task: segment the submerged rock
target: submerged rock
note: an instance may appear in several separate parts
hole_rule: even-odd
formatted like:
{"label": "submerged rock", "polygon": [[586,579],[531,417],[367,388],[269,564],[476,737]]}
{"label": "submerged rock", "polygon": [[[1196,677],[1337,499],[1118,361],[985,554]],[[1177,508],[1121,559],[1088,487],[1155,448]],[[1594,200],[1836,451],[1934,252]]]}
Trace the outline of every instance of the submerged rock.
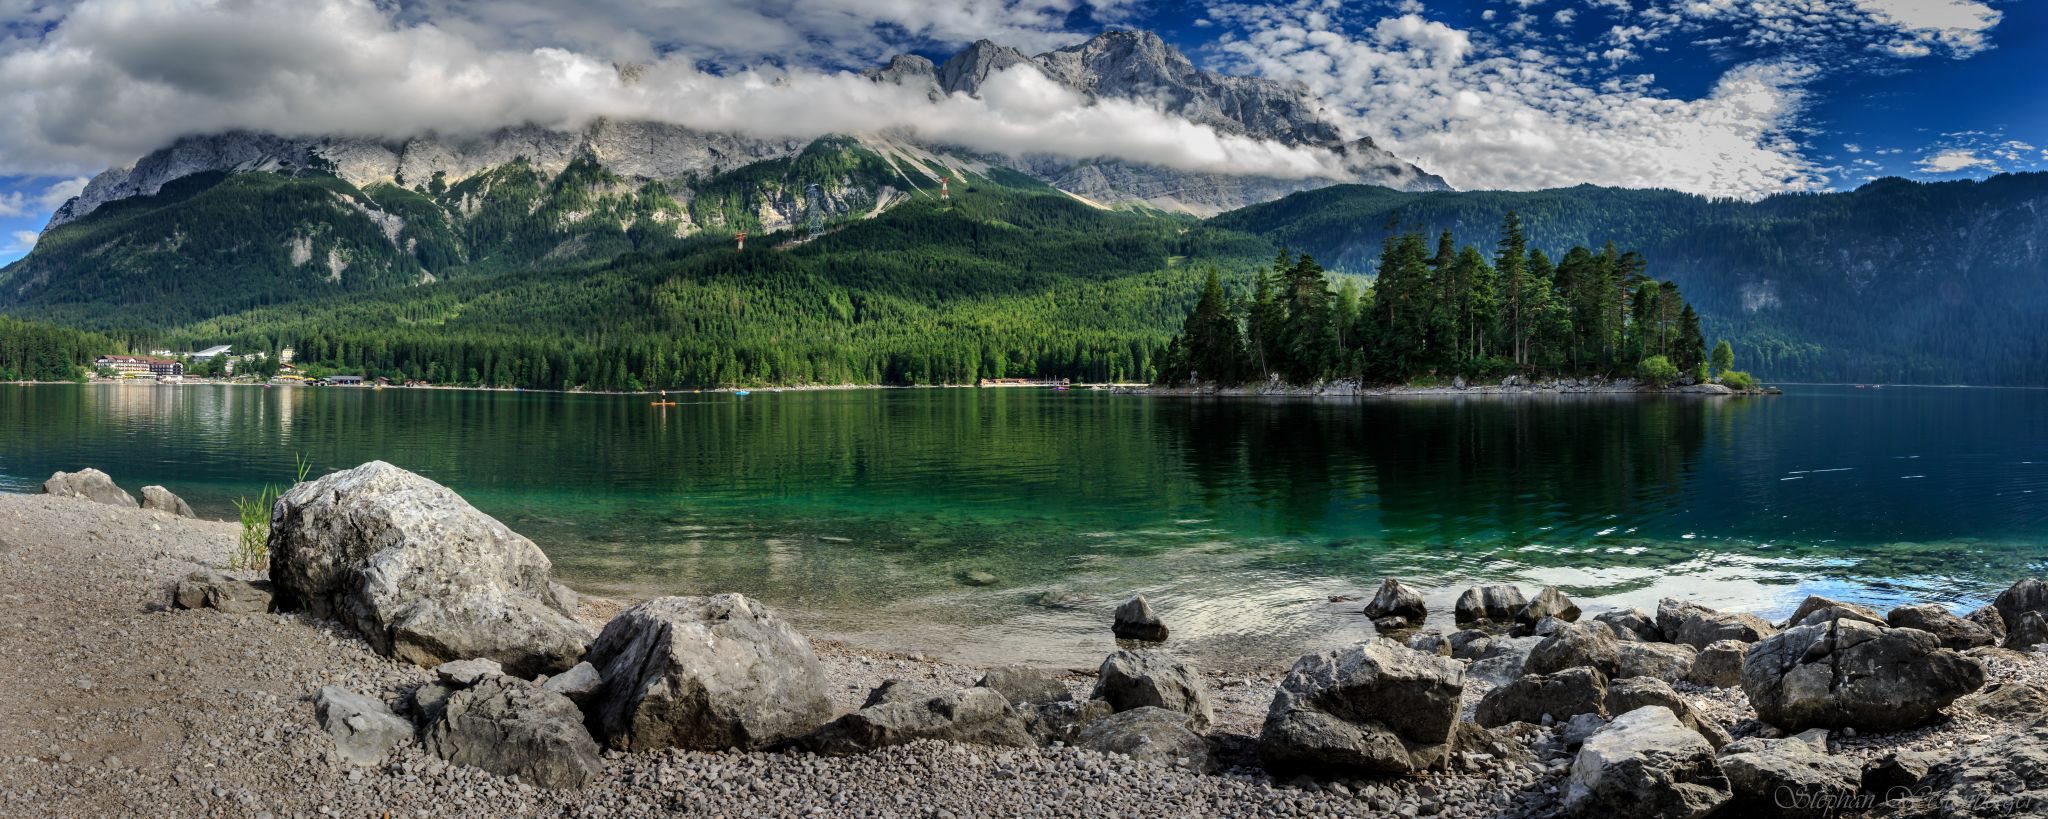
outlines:
{"label": "submerged rock", "polygon": [[1130,598],[1116,609],[1112,626],[1113,634],[1118,638],[1160,643],[1168,638],[1169,631],[1142,593]]}
{"label": "submerged rock", "polygon": [[270,575],[279,606],[338,620],[362,636],[379,653],[431,667],[452,660],[479,657],[500,661],[508,671],[523,677],[566,670],[581,657],[591,640],[588,630],[575,621],[550,582],[551,563],[533,543],[430,480],[380,461],[295,486],[278,499],[272,518]]}
{"label": "submerged rock", "polygon": [[1463,686],[1462,667],[1456,660],[1415,651],[1384,638],[1300,658],[1280,684],[1260,734],[1260,752],[1268,767],[1283,770],[1311,770],[1346,774],[1405,773],[1442,768],[1449,760]]}
{"label": "submerged rock", "polygon": [[43,494],[87,500],[103,504],[137,509],[138,504],[132,496],[118,487],[106,473],[92,468],[86,468],[75,473],[57,472],[42,484]]}
{"label": "submerged rock", "polygon": [[805,734],[832,717],[824,671],[806,639],[762,605],[740,594],[725,594],[708,597],[664,597],[633,606],[612,619],[594,643],[587,658],[603,680],[591,703],[590,723],[594,733],[612,749],[635,751],[672,747],[701,750],[760,748]]}

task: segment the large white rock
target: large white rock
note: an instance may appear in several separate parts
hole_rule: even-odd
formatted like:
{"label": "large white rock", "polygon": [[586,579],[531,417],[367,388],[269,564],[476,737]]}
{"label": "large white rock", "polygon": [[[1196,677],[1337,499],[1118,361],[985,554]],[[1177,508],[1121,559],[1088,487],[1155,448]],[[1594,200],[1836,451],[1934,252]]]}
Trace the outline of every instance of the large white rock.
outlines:
{"label": "large white rock", "polygon": [[[631,751],[675,747],[704,750],[763,747],[807,733],[832,718],[823,669],[805,638],[761,604],[737,593],[714,596],[658,598],[626,609],[607,625],[592,646],[588,658],[604,682],[587,705],[593,730],[608,747]],[[1001,695],[982,689],[1001,702]]]}
{"label": "large white rock", "polygon": [[275,504],[269,543],[273,592],[280,609],[300,608],[350,626],[381,653],[430,667],[458,659],[487,658],[522,677],[567,670],[579,660],[591,639],[588,630],[576,622],[550,582],[551,564],[539,548],[436,482],[383,462],[373,462],[292,487]]}
{"label": "large white rock", "polygon": [[76,473],[56,472],[42,484],[43,492],[49,495],[82,499],[110,505],[132,508],[138,507],[137,501],[130,495],[118,487],[106,473],[92,468],[85,468]]}
{"label": "large white rock", "polygon": [[1565,812],[1576,817],[1614,817],[1618,819],[1699,819],[1715,812],[1732,797],[1730,782],[1717,765],[1712,746],[1699,734],[1685,726],[1668,708],[1650,705],[1624,714],[1586,740],[1573,763],[1564,796]]}

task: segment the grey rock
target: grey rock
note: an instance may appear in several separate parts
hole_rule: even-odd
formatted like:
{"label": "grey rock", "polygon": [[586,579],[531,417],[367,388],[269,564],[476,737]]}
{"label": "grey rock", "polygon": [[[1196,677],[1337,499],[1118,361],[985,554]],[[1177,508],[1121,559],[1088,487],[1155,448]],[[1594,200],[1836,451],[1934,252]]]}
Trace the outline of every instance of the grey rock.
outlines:
{"label": "grey rock", "polygon": [[394,714],[382,700],[337,687],[330,686],[321,688],[315,699],[316,721],[333,738],[339,758],[353,765],[374,766],[383,762],[395,748],[413,738],[414,730],[412,724]]}
{"label": "grey rock", "polygon": [[664,597],[627,608],[609,623],[592,646],[587,659],[598,671],[603,683],[589,704],[591,730],[611,749],[634,751],[671,747],[702,750],[759,748],[807,733],[832,716],[824,671],[807,640],[761,604],[737,593],[705,597]]}
{"label": "grey rock", "polygon": [[1987,738],[1983,741],[1963,744],[1953,757],[1935,764],[1912,789],[1913,797],[1883,804],[1877,815],[1899,819],[1987,819],[1994,817],[2040,816],[2042,805],[2048,805],[2048,726],[2039,725]]}
{"label": "grey rock", "polygon": [[1565,624],[1556,632],[1542,639],[1531,651],[1525,663],[1524,672],[1531,674],[1547,674],[1577,667],[1593,667],[1610,677],[1616,674],[1619,668],[1621,644],[1604,624],[1595,623]]}
{"label": "grey rock", "polygon": [[1699,605],[1667,598],[1659,603],[1657,615],[1658,627],[1667,642],[1682,643],[1700,650],[1720,640],[1735,640],[1747,643],[1752,643],[1776,633],[1775,628],[1755,615],[1744,613],[1724,613]]}
{"label": "grey rock", "polygon": [[1682,725],[1670,710],[1654,706],[1628,712],[1586,740],[1573,762],[1562,802],[1567,814],[1576,817],[1699,819],[1715,812],[1732,798],[1731,785],[1716,762],[1713,750],[1700,735]]}
{"label": "grey rock", "polygon": [[953,691],[921,700],[909,699],[883,702],[840,717],[796,742],[798,747],[823,754],[851,754],[923,740],[997,746],[1026,747],[1037,744],[1024,719],[999,692],[991,688],[977,687]]}
{"label": "grey rock", "polygon": [[1060,701],[1019,708],[1020,715],[1025,721],[1027,729],[1041,744],[1060,742],[1071,745],[1078,741],[1079,732],[1088,725],[1116,713],[1113,707],[1103,699]]}
{"label": "grey rock", "polygon": [[1796,734],[1793,738],[1806,743],[1816,751],[1824,754],[1829,752],[1829,739],[1830,733],[1827,729],[1815,728]]}
{"label": "grey rock", "polygon": [[562,695],[580,704],[597,693],[602,688],[602,678],[594,666],[588,662],[580,662],[575,666],[560,674],[551,677],[541,686],[545,690]]}
{"label": "grey rock", "polygon": [[1813,595],[1806,598],[1781,628],[1790,628],[1829,620],[1846,618],[1878,626],[1887,626],[1886,617],[1867,607],[1833,600],[1822,596]]}
{"label": "grey rock", "polygon": [[166,513],[185,518],[197,518],[196,514],[185,500],[161,486],[152,485],[143,487],[141,493],[143,497],[142,508]]}
{"label": "grey rock", "polygon": [[1989,685],[1955,701],[1953,708],[1959,711],[1970,711],[2014,727],[2038,724],[2048,720],[2048,689],[2023,681],[2009,681]]}
{"label": "grey rock", "polygon": [[1447,639],[1453,657],[1467,660],[1479,658],[1489,648],[1492,636],[1483,631],[1470,629],[1465,629],[1450,634]]}
{"label": "grey rock", "polygon": [[1443,656],[1451,656],[1452,648],[1449,638],[1442,634],[1433,632],[1414,634],[1404,641],[1404,645],[1408,648],[1422,653]]}
{"label": "grey rock", "polygon": [[1998,643],[2000,636],[1983,624],[1958,617],[1939,605],[1926,604],[1905,606],[1893,609],[1886,617],[1886,623],[1893,627],[1918,629],[1934,634],[1943,647],[1959,651]]}
{"label": "grey rock", "polygon": [[2048,643],[2048,617],[2037,611],[2025,611],[2009,621],[2009,629],[2000,647],[2016,651],[2027,651]]}
{"label": "grey rock", "polygon": [[524,782],[543,788],[581,788],[602,769],[598,746],[584,726],[583,715],[570,699],[511,676],[482,677],[474,686],[451,693],[422,737],[427,752],[450,762],[479,768],[504,776],[517,776]]}
{"label": "grey rock", "polygon": [[1484,648],[1467,668],[1467,676],[1497,686],[1504,685],[1517,679],[1525,674],[1524,668],[1533,649],[1547,638],[1533,637],[1495,637],[1487,641]]}
{"label": "grey rock", "polygon": [[1522,723],[1515,723],[1495,728],[1488,728],[1469,721],[1459,721],[1454,730],[1453,739],[1454,757],[1461,758],[1461,767],[1469,771],[1489,771],[1507,767],[1525,766],[1535,762],[1537,755],[1531,748],[1549,740],[1548,729]]}
{"label": "grey rock", "polygon": [[1883,628],[1847,618],[1793,628],[1750,647],[1744,659],[1743,687],[1760,719],[1785,731],[1798,731],[1813,727],[1852,728],[1861,731],[1887,731],[1914,727],[1929,721],[1954,700],[1983,686],[1985,674],[1982,664],[1942,647],[1933,635],[1920,630]]}
{"label": "grey rock", "polygon": [[1516,616],[1529,604],[1518,587],[1505,584],[1491,584],[1473,587],[1461,594],[1454,606],[1454,619],[1459,624],[1485,622],[1497,624],[1511,624]]}
{"label": "grey rock", "polygon": [[2048,617],[2048,583],[2039,578],[2026,578],[2016,582],[1996,597],[1992,604],[2008,631],[2017,627],[2023,614],[2033,612]]}
{"label": "grey rock", "polygon": [[1487,692],[1478,702],[1474,720],[1482,726],[1494,727],[1513,722],[1545,724],[1545,716],[1556,722],[1585,712],[1605,717],[1608,681],[1602,673],[1590,667],[1577,667],[1550,674],[1527,675]]}
{"label": "grey rock", "polygon": [[1183,765],[1199,771],[1207,766],[1207,743],[1200,735],[1191,729],[1189,716],[1184,713],[1155,707],[1145,707],[1117,713],[1091,722],[1079,730],[1074,745],[1097,752],[1125,754],[1135,761],[1167,765]]}
{"label": "grey rock", "polygon": [[865,709],[879,705],[900,702],[921,702],[945,694],[948,690],[930,682],[895,679],[886,679],[872,689],[861,707]]}
{"label": "grey rock", "polygon": [[1639,609],[1630,608],[1603,612],[1593,617],[1595,621],[1606,624],[1614,632],[1617,639],[1626,642],[1661,642],[1664,638],[1656,623],[1654,616]]}
{"label": "grey rock", "polygon": [[1214,719],[1213,706],[1206,686],[1192,667],[1162,651],[1144,649],[1120,651],[1108,655],[1098,669],[1098,681],[1089,698],[1106,700],[1118,713],[1143,707],[1158,707],[1189,714],[1194,731],[1206,731]]}
{"label": "grey rock", "polygon": [[1545,586],[1516,616],[1517,622],[1526,625],[1533,625],[1546,618],[1554,618],[1567,622],[1577,621],[1581,614],[1581,609],[1566,596],[1555,586]]}
{"label": "grey rock", "polygon": [[1385,578],[1372,599],[1363,609],[1363,614],[1369,618],[1401,617],[1420,624],[1427,616],[1427,607],[1420,593],[1393,578]]}
{"label": "grey rock", "polygon": [[482,658],[471,658],[447,662],[435,667],[434,670],[437,680],[453,689],[465,688],[473,685],[485,678],[504,674],[504,667],[498,661]]}
{"label": "grey rock", "polygon": [[1568,747],[1578,747],[1587,739],[1608,725],[1610,720],[1600,714],[1588,712],[1574,715],[1567,720],[1561,734],[1562,739]]}
{"label": "grey rock", "polygon": [[1897,799],[1910,794],[1927,775],[1933,767],[1943,761],[1944,755],[1929,751],[1897,751],[1872,759],[1864,765],[1861,775],[1861,791],[1887,801]]}
{"label": "grey rock", "polygon": [[1018,665],[1011,665],[991,669],[975,684],[980,687],[991,688],[1004,695],[1006,699],[1014,705],[1036,705],[1071,700],[1073,696],[1067,686],[1042,669]]}
{"label": "grey rock", "polygon": [[1638,642],[1620,642],[1618,646],[1619,662],[1615,678],[1649,677],[1668,682],[1678,682],[1687,678],[1699,653],[1690,646],[1681,644]]}
{"label": "grey rock", "polygon": [[1723,640],[1715,642],[1700,650],[1683,678],[1687,682],[1707,687],[1729,688],[1741,686],[1743,662],[1750,644],[1735,640]]}
{"label": "grey rock", "polygon": [[1608,714],[1617,717],[1640,708],[1655,706],[1669,709],[1683,724],[1699,733],[1716,749],[1726,745],[1732,740],[1727,732],[1713,721],[1698,714],[1683,697],[1663,681],[1648,676],[1609,681],[1603,704]]}
{"label": "grey rock", "polygon": [[203,570],[191,573],[177,583],[172,594],[175,607],[186,609],[209,608],[232,614],[260,614],[270,611],[273,598],[268,583],[256,583],[225,576],[215,572]]}
{"label": "grey rock", "polygon": [[1531,636],[1546,637],[1556,633],[1571,623],[1554,617],[1544,617],[1528,629]]}
{"label": "grey rock", "polygon": [[1443,767],[1449,760],[1463,685],[1463,671],[1458,661],[1412,650],[1383,638],[1360,644],[1301,657],[1280,684],[1260,734],[1259,750],[1268,768],[1358,774],[1415,772]]}
{"label": "grey rock", "polygon": [[445,487],[384,462],[373,462],[295,486],[278,499],[272,515],[270,576],[280,609],[304,609],[315,616],[338,620],[365,638],[377,652],[428,667],[477,656],[496,660],[521,677],[566,670],[582,656],[591,638],[551,588],[551,563],[532,542],[474,508]]}
{"label": "grey rock", "polygon": [[1847,806],[1861,785],[1862,768],[1855,760],[1827,755],[1801,740],[1749,738],[1727,746],[1717,760],[1732,788],[1735,798],[1728,809],[1745,816],[1780,817],[1810,816],[1829,812],[1825,806]]}
{"label": "grey rock", "polygon": [[1976,623],[1992,633],[1997,640],[2003,640],[2007,632],[2007,624],[1999,610],[1995,605],[1986,605],[1973,612],[1965,618],[1968,622]]}
{"label": "grey rock", "polygon": [[56,472],[42,484],[43,493],[54,496],[81,499],[109,505],[131,508],[140,506],[133,497],[118,487],[106,473],[92,468],[86,468],[74,473]]}
{"label": "grey rock", "polygon": [[1116,610],[1112,626],[1113,634],[1118,638],[1160,643],[1168,638],[1169,630],[1141,593],[1128,599]]}

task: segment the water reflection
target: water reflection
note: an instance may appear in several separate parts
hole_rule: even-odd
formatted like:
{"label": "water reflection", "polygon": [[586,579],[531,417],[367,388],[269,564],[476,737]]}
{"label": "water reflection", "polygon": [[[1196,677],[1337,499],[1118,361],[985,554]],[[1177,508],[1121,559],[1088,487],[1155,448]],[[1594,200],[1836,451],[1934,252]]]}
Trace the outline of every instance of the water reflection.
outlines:
{"label": "water reflection", "polygon": [[[2028,391],[1810,389],[1764,401],[1582,397],[1318,401],[1184,400],[1004,389],[675,396],[677,407],[651,407],[647,398],[503,393],[126,386],[0,388],[0,488],[29,491],[53,470],[98,465],[131,488],[163,482],[210,515],[226,515],[230,498],[288,478],[299,455],[326,469],[381,457],[444,482],[542,544],[573,583],[628,595],[742,590],[792,610],[811,627],[919,650],[1085,664],[1108,646],[1107,613],[1128,592],[1144,589],[1174,618],[1178,643],[1205,656],[1266,660],[1367,633],[1362,619],[1330,599],[1396,574],[1426,587],[1440,612],[1470,582],[1556,583],[1595,604],[1651,606],[1665,594],[1780,615],[1808,591],[1886,605],[1910,599],[1972,604],[2040,565],[2048,518],[2048,396]],[[995,575],[994,585],[968,585],[970,571]]]}

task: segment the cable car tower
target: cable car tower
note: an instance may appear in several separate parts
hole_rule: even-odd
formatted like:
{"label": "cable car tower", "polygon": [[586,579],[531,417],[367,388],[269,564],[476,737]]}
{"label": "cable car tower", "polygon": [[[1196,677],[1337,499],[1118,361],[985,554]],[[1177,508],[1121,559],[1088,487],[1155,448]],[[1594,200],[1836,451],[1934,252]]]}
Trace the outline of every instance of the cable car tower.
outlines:
{"label": "cable car tower", "polygon": [[806,203],[804,221],[808,231],[807,240],[815,240],[825,232],[825,197],[820,185],[814,182],[806,186],[805,193]]}
{"label": "cable car tower", "polygon": [[737,251],[744,251],[744,247],[748,234],[745,230],[741,230],[736,234],[737,246]]}

